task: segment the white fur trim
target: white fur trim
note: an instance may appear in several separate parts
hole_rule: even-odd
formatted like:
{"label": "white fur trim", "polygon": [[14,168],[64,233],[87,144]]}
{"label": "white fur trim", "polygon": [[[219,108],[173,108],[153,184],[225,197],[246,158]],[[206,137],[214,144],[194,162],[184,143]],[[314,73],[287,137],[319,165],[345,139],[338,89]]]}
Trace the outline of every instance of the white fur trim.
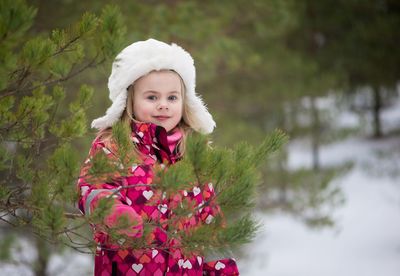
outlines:
{"label": "white fur trim", "polygon": [[171,69],[175,71],[181,76],[186,88],[186,99],[193,118],[193,122],[188,122],[193,129],[204,134],[211,133],[216,125],[211,115],[208,111],[202,100],[195,92],[195,85],[196,73],[193,59],[189,53],[175,43],[169,45],[163,42],[153,39],[135,42],[124,49],[118,54],[112,66],[112,71],[108,81],[109,94],[112,104],[107,110],[104,116],[94,120],[91,124],[92,128],[102,129],[111,126],[119,120],[126,105],[127,89],[132,83],[142,76],[154,70]]}

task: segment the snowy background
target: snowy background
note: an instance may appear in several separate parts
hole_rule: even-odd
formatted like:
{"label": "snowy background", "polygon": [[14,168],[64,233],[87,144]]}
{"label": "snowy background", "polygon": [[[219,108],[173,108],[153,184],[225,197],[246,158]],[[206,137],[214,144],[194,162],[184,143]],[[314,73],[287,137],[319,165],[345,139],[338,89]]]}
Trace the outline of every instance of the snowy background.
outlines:
{"label": "snowy background", "polygon": [[[391,136],[378,140],[374,140],[363,137],[352,137],[342,141],[322,147],[320,151],[320,159],[322,166],[340,164],[350,160],[354,161],[354,166],[348,173],[335,181],[341,187],[346,199],[345,205],[334,211],[336,227],[322,230],[308,228],[301,222],[283,213],[277,213],[273,215],[257,214],[264,223],[264,227],[253,243],[248,246],[246,257],[238,260],[242,275],[296,276],[352,276],[356,275],[371,276],[383,275],[388,276],[400,276],[400,138]],[[304,141],[290,141],[289,166],[294,169],[302,166],[311,167],[311,145]],[[384,133],[400,128],[400,101],[398,101],[381,113]],[[359,124],[353,113],[341,112],[336,121],[345,124]]]}

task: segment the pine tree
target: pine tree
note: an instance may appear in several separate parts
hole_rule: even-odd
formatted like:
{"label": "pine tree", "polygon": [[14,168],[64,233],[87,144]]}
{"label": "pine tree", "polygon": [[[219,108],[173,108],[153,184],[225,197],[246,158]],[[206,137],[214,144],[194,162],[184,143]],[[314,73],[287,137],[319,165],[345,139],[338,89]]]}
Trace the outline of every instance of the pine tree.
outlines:
{"label": "pine tree", "polygon": [[[24,235],[34,234],[42,241],[69,243],[65,240],[70,230],[71,220],[77,216],[73,207],[77,197],[74,185],[79,169],[78,151],[70,145],[73,140],[84,135],[87,130],[86,113],[94,90],[83,83],[75,98],[68,106],[69,115],[59,114],[65,103],[67,93],[71,93],[65,87],[65,83],[91,68],[95,68],[114,56],[120,48],[123,41],[124,29],[118,7],[106,6],[100,16],[90,13],[85,13],[78,22],[65,29],[57,29],[48,34],[31,35],[29,31],[34,21],[37,10],[21,0],[6,0],[0,2],[0,173],[0,219],[3,226],[8,225],[25,231]],[[45,275],[48,254],[41,249],[35,270],[37,275]],[[8,248],[1,248],[5,253]],[[61,233],[65,236],[60,239]],[[39,243],[42,249],[43,243]]]}
{"label": "pine tree", "polygon": [[[295,50],[318,64],[319,72],[332,72],[341,77],[341,81],[330,87],[339,90],[344,90],[347,97],[344,101],[353,100],[354,94],[371,93],[367,97],[371,99],[371,103],[366,107],[372,114],[371,128],[376,139],[383,135],[380,114],[385,102],[396,97],[396,88],[400,74],[399,63],[400,56],[397,51],[398,45],[400,14],[400,6],[398,1],[389,0],[360,2],[361,1],[326,1],[322,2],[310,1],[293,1],[293,8],[297,11],[298,23],[289,40]],[[330,8],[333,4],[337,7],[334,11]]]}

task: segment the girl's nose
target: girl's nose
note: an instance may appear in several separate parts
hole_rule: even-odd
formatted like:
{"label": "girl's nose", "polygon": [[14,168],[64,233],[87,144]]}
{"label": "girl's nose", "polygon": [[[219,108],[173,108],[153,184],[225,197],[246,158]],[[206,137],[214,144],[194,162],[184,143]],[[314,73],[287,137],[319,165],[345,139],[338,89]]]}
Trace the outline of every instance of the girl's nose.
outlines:
{"label": "girl's nose", "polygon": [[161,101],[158,106],[158,108],[159,110],[168,109],[168,103],[167,103],[163,101]]}

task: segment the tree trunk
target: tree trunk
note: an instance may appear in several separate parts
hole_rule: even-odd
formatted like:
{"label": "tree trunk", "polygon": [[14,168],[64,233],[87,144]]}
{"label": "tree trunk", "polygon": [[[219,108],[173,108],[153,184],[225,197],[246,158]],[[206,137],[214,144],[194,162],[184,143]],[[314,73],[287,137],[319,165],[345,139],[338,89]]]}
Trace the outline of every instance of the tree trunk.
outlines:
{"label": "tree trunk", "polygon": [[378,138],[382,137],[380,113],[382,106],[381,100],[381,96],[379,88],[374,86],[373,89],[374,98],[373,111],[373,121],[374,131],[373,136],[374,138]]}
{"label": "tree trunk", "polygon": [[48,245],[44,240],[39,237],[35,237],[36,241],[36,248],[38,253],[38,257],[35,264],[34,271],[36,276],[46,276],[47,274],[47,267],[49,259],[49,250]]}
{"label": "tree trunk", "polygon": [[321,126],[320,123],[319,112],[315,102],[315,97],[311,96],[311,111],[312,121],[311,134],[312,152],[312,156],[313,170],[318,171],[319,171],[320,167],[319,155],[320,137]]}
{"label": "tree trunk", "polygon": [[282,151],[282,152],[278,158],[278,170],[280,175],[279,180],[280,180],[280,184],[278,188],[278,206],[281,206],[281,208],[285,208],[287,207],[288,199],[287,195],[289,183],[287,165],[288,160],[287,156],[286,149]]}

